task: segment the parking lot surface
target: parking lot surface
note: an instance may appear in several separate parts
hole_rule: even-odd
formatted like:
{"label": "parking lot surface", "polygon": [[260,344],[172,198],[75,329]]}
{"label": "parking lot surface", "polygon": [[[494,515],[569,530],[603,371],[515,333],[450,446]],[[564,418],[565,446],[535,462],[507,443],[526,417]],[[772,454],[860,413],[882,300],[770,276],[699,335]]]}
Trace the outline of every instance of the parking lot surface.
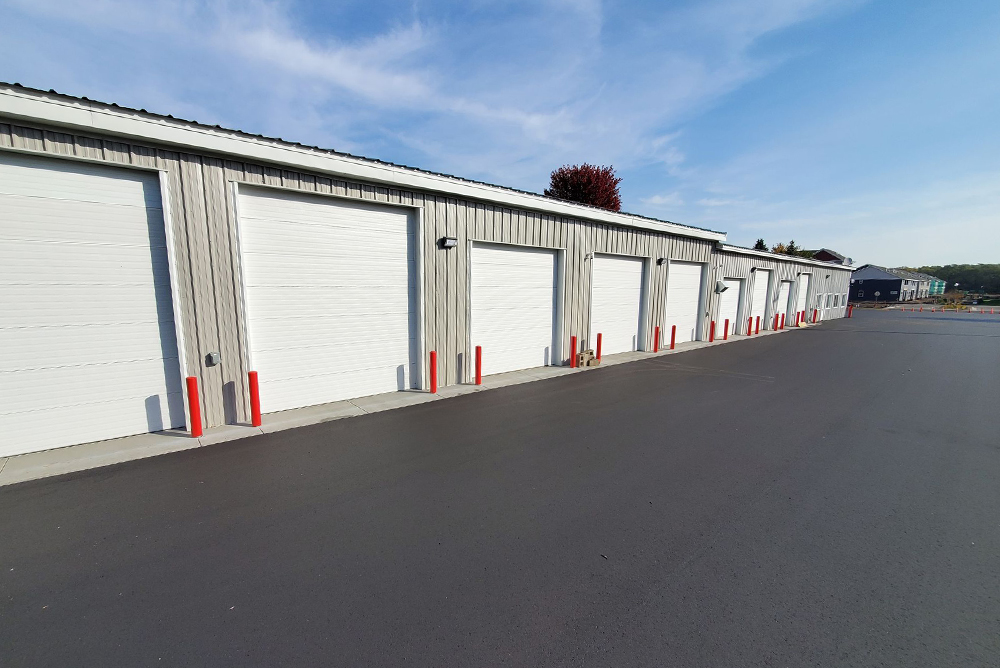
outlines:
{"label": "parking lot surface", "polygon": [[1000,440],[994,419],[1000,392],[1000,316],[856,311],[853,318],[795,331],[278,433],[0,489],[0,666],[997,666],[1000,660]]}

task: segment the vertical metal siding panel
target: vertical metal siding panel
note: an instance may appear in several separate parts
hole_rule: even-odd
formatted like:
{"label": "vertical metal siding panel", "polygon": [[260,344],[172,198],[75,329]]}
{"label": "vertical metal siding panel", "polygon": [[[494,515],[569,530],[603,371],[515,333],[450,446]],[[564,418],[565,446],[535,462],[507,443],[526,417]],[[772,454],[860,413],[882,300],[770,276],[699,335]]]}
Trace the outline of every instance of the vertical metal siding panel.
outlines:
{"label": "vertical metal siding panel", "polygon": [[263,181],[265,185],[278,186],[282,185],[282,170],[277,168],[264,167],[263,172]]}
{"label": "vertical metal siding panel", "polygon": [[499,242],[510,242],[511,238],[507,231],[509,227],[509,218],[508,211],[499,206],[495,207],[494,234],[493,240]]}
{"label": "vertical metal siding panel", "polygon": [[[444,295],[445,309],[445,335],[439,357],[439,362],[443,364],[441,377],[443,385],[455,384],[457,376],[457,347],[454,342],[457,334],[457,289],[456,280],[458,269],[457,248],[443,251],[445,272],[445,291]],[[458,202],[454,199],[448,198],[445,202],[445,236],[458,238]]]}
{"label": "vertical metal siding panel", "polygon": [[131,159],[131,164],[139,166],[156,168],[159,162],[158,156],[158,152],[154,149],[133,144],[129,147]]}
{"label": "vertical metal siding panel", "polygon": [[301,184],[300,175],[296,172],[286,170],[282,170],[281,175],[281,186],[292,189],[301,189]]}
{"label": "vertical metal siding panel", "polygon": [[315,186],[317,192],[328,194],[332,193],[332,186],[333,184],[332,179],[324,177],[317,177]]}
{"label": "vertical metal siding panel", "polygon": [[[201,381],[200,347],[198,341],[198,328],[195,305],[196,298],[194,292],[189,234],[185,219],[183,191],[177,154],[161,152],[159,159],[159,167],[167,172],[171,217],[170,224],[176,250],[176,260],[174,269],[178,272],[176,282],[180,294],[173,295],[181,315],[184,338],[184,359],[188,368],[181,369],[182,377],[195,376]],[[204,410],[204,395],[200,400]]]}
{"label": "vertical metal siding panel", "polygon": [[75,137],[74,152],[76,156],[100,160],[104,158],[103,151],[103,143],[101,140],[78,136]]}
{"label": "vertical metal siding panel", "polygon": [[315,176],[306,174],[299,174],[299,189],[309,192],[317,192],[317,179]]}
{"label": "vertical metal siding panel", "polygon": [[208,230],[209,254],[211,259],[216,311],[216,325],[218,333],[220,353],[224,361],[220,368],[223,395],[223,418],[226,423],[234,424],[247,421],[248,398],[247,394],[245,361],[239,300],[240,288],[238,280],[233,207],[222,160],[205,157],[202,169]]}
{"label": "vertical metal siding panel", "polygon": [[263,185],[266,183],[264,176],[264,169],[262,166],[253,164],[246,164],[244,168],[244,179],[249,183]]}
{"label": "vertical metal siding panel", "polygon": [[12,147],[11,126],[8,124],[4,124],[0,123],[0,147],[5,147],[9,148]]}
{"label": "vertical metal siding panel", "polygon": [[443,353],[442,346],[445,335],[446,322],[444,297],[446,288],[444,258],[440,255],[444,252],[437,245],[437,240],[445,234],[446,228],[444,217],[444,207],[439,197],[428,197],[428,204],[427,209],[430,213],[429,228],[431,232],[430,236],[433,242],[432,269],[431,275],[433,279],[430,288],[429,298],[427,303],[432,322],[433,338],[429,338],[429,350],[434,350],[438,352],[438,362],[440,366]]}
{"label": "vertical metal siding panel", "polygon": [[[224,168],[224,177],[226,181],[241,181],[245,180],[244,164],[237,162],[227,160],[223,162]],[[230,189],[228,183],[226,186],[227,191]]]}
{"label": "vertical metal siding panel", "polygon": [[59,132],[43,131],[43,144],[45,152],[60,155],[74,155],[74,139],[72,135]]}
{"label": "vertical metal siding panel", "polygon": [[43,133],[39,130],[15,125],[11,125],[12,146],[15,148],[42,151],[45,149]]}
{"label": "vertical metal siding panel", "polygon": [[[201,170],[201,160],[197,155],[179,154],[179,169],[183,200],[183,213],[188,232],[188,251],[190,255],[192,283],[197,323],[196,334],[199,352],[192,358],[199,366],[205,412],[203,416],[206,428],[226,423],[222,402],[223,390],[222,369],[218,366],[208,367],[203,364],[203,357],[210,352],[219,350],[219,333],[217,325],[217,311],[207,215],[205,204],[205,187]],[[234,361],[223,359],[223,365]],[[193,330],[184,330],[187,334]]]}
{"label": "vertical metal siding panel", "polygon": [[458,246],[450,252],[456,257],[456,270],[453,276],[452,287],[454,303],[455,325],[452,335],[454,349],[452,354],[457,363],[458,371],[454,383],[467,383],[470,378],[470,352],[468,348],[469,328],[468,317],[468,288],[467,284],[468,268],[468,255],[467,251],[470,226],[474,224],[475,210],[470,202],[461,202],[458,208],[457,230]]}
{"label": "vertical metal siding panel", "polygon": [[131,155],[127,144],[107,140],[104,141],[102,158],[106,161],[115,163],[128,164],[131,162]]}

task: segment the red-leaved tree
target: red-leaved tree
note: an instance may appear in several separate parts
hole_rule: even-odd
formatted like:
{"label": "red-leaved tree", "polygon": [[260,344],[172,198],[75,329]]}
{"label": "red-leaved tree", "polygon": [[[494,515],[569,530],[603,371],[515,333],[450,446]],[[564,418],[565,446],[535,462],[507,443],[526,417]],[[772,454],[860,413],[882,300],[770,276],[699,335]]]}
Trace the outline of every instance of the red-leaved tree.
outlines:
{"label": "red-leaved tree", "polygon": [[551,173],[550,187],[544,191],[545,196],[581,203],[614,211],[621,211],[621,202],[619,188],[620,178],[616,176],[613,167],[596,166],[585,163],[581,165],[565,165]]}

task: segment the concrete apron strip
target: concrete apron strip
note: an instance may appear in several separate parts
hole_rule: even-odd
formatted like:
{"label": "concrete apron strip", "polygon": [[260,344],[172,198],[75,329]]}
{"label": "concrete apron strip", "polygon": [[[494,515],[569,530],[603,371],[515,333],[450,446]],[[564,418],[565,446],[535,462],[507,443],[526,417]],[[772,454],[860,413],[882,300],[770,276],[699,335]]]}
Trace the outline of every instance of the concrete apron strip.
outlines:
{"label": "concrete apron strip", "polygon": [[106,466],[274,432],[423,403],[586,371],[597,371],[603,367],[649,359],[782,332],[769,330],[753,336],[731,335],[727,341],[719,339],[712,343],[701,341],[678,344],[674,350],[665,349],[655,353],[639,351],[604,356],[599,367],[579,368],[549,366],[504,373],[484,377],[482,385],[460,384],[441,387],[437,394],[414,390],[383,394],[264,415],[263,425],[259,428],[243,425],[228,425],[207,429],[201,438],[191,438],[184,430],[170,430],[64,447],[0,459],[0,486]]}

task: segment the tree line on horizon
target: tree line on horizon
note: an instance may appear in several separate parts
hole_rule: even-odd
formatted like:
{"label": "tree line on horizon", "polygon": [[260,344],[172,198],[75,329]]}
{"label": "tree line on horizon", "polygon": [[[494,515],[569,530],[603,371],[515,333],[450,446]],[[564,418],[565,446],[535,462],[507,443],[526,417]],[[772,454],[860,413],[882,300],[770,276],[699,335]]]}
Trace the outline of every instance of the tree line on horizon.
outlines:
{"label": "tree line on horizon", "polygon": [[794,240],[790,240],[787,244],[780,242],[774,245],[769,248],[763,239],[759,237],[752,250],[767,251],[774,253],[798,257],[811,258],[814,251],[800,248]]}
{"label": "tree line on horizon", "polygon": [[904,269],[932,275],[943,280],[947,283],[947,290],[953,290],[955,282],[959,284],[958,290],[979,292],[981,289],[987,293],[995,294],[1000,293],[1000,264],[953,264],[949,265],[941,265],[914,267],[900,267]]}

